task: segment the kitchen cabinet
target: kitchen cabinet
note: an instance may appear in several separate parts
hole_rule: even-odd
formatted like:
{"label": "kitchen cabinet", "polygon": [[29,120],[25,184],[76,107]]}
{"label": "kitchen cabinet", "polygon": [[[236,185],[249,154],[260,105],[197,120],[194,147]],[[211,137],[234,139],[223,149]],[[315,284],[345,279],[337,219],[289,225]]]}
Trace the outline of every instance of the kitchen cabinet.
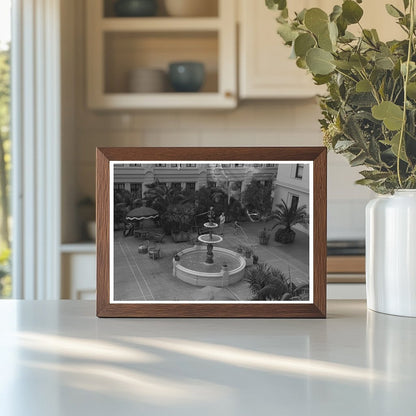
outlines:
{"label": "kitchen cabinet", "polygon": [[[171,17],[163,14],[153,17],[115,17],[105,0],[87,0],[86,5],[87,17],[86,21],[87,41],[87,100],[89,109],[135,109],[190,108],[209,109],[234,108],[237,103],[236,6],[235,1],[225,0],[209,0],[218,3],[218,16],[202,17]],[[198,61],[204,64],[206,73],[205,82],[200,92],[190,93],[177,93],[167,87],[166,92],[152,93],[129,93],[127,78],[130,71],[142,68],[157,69],[167,71],[170,63],[176,61]]]}
{"label": "kitchen cabinet", "polygon": [[96,266],[95,243],[78,243],[76,244],[63,244],[61,247],[62,285],[62,291],[61,296],[63,299],[82,300],[95,300],[96,296]]}
{"label": "kitchen cabinet", "polygon": [[[239,0],[239,94],[242,99],[284,99],[313,97],[322,92],[322,88],[315,86],[310,75],[304,70],[297,67],[294,60],[289,58],[292,50],[284,45],[277,33],[277,24],[275,20],[276,12],[267,9],[263,1]],[[300,10],[305,7],[324,7],[328,0],[323,1],[315,0],[298,0],[296,4],[296,10]]]}
{"label": "kitchen cabinet", "polygon": [[[241,99],[284,99],[312,97],[325,92],[325,88],[314,85],[310,74],[296,66],[295,61],[289,58],[291,54],[291,49],[283,44],[282,40],[277,34],[276,11],[268,10],[263,1],[239,0],[239,94]],[[403,38],[403,33],[392,17],[388,15],[383,4],[376,0],[367,0],[360,5],[364,10],[364,15],[361,23],[364,27],[376,28],[382,41],[394,38]],[[288,4],[291,11],[299,11],[304,8],[319,7],[329,13],[332,9],[334,4],[341,4],[341,1],[336,2],[332,0],[300,0]],[[390,2],[402,10],[402,0],[394,0]],[[360,27],[356,25],[348,28],[353,32],[358,33]]]}

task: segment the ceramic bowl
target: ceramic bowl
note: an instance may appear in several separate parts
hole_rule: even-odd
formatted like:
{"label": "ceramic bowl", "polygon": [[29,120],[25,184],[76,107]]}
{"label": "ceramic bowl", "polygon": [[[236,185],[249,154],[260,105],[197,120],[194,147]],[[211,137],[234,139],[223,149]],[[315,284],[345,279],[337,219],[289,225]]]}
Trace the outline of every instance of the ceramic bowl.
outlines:
{"label": "ceramic bowl", "polygon": [[157,12],[157,0],[118,0],[114,5],[114,9],[116,16],[123,17],[144,17],[155,16]]}
{"label": "ceramic bowl", "polygon": [[165,71],[160,69],[144,68],[137,68],[129,72],[128,83],[128,91],[132,93],[161,93],[167,91],[167,75]]}
{"label": "ceramic bowl", "polygon": [[178,92],[196,92],[200,90],[204,82],[205,78],[205,68],[203,63],[199,62],[187,62],[174,62],[169,65],[169,79],[173,89]]}

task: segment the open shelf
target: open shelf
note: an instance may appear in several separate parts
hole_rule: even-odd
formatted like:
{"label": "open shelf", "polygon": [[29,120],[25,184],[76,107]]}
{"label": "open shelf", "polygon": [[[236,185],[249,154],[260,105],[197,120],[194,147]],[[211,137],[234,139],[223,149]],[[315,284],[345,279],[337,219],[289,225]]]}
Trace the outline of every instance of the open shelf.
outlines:
{"label": "open shelf", "polygon": [[[214,17],[168,17],[161,7],[158,16],[153,17],[114,17],[113,8],[113,1],[90,0],[86,3],[87,11],[87,79],[88,107],[96,110],[127,109],[167,109],[171,108],[184,109],[226,109],[235,108],[237,104],[235,3],[228,0],[212,0],[216,5],[218,11]],[[205,81],[200,91],[191,93],[176,93],[169,84],[154,93],[138,93],[129,89],[129,75],[132,71],[144,68],[164,71],[167,79],[169,63],[191,61],[203,63],[205,70]],[[145,87],[142,91],[152,90]]]}
{"label": "open shelf", "polygon": [[[105,94],[130,94],[128,87],[129,71],[139,68],[162,69],[167,76],[170,63],[180,61],[196,61],[204,63],[206,76],[201,91],[196,93],[191,93],[193,95],[204,93],[218,93],[218,41],[216,32],[193,33],[183,32],[144,33],[128,32],[114,32],[105,34],[104,46],[105,62],[105,83],[104,90]],[[175,93],[167,82],[166,91],[154,95]],[[190,93],[181,93],[174,98],[177,99],[186,98]]]}

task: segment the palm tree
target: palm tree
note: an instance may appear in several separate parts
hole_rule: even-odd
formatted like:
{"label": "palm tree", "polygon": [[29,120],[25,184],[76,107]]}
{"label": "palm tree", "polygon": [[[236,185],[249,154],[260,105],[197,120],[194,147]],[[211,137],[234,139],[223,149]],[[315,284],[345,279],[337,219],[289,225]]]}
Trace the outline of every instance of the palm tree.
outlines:
{"label": "palm tree", "polygon": [[281,300],[286,294],[290,292],[286,277],[284,275],[279,269],[272,267],[264,263],[262,263],[248,270],[246,276],[245,280],[249,283],[250,289],[253,295],[253,300]]}
{"label": "palm tree", "polygon": [[170,205],[182,204],[188,202],[180,189],[175,188],[167,186],[167,185],[156,180],[154,183],[146,185],[147,189],[145,192],[145,199],[150,206],[156,210],[161,214],[165,213]]}
{"label": "palm tree", "polygon": [[277,205],[277,209],[272,214],[272,218],[276,219],[277,221],[275,225],[271,228],[273,229],[280,226],[281,228],[278,229],[275,234],[275,241],[285,244],[293,243],[296,233],[291,227],[295,225],[300,224],[306,227],[309,225],[309,216],[306,210],[306,205],[299,207],[288,207],[286,203],[282,199],[281,203]]}
{"label": "palm tree", "polygon": [[252,300],[263,301],[282,301],[309,300],[309,284],[305,283],[297,286],[278,269],[263,263],[247,270],[245,280],[248,283],[253,296]]}

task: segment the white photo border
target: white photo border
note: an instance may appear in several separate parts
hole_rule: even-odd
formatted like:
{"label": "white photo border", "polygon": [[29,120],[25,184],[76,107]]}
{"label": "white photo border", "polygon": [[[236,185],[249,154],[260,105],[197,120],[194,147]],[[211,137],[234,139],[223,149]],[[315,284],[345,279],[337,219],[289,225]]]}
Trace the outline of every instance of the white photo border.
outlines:
{"label": "white photo border", "polygon": [[[295,160],[285,161],[271,160],[273,161],[261,160],[254,161],[242,160],[244,161],[234,160],[230,161],[224,160],[217,161],[213,160],[204,161],[200,160],[195,161],[191,160],[186,160],[182,161],[176,160],[158,160],[154,161],[148,160],[143,161],[137,160],[111,160],[109,163],[109,201],[110,199],[109,208],[109,228],[109,282],[110,286],[109,291],[110,296],[109,303],[112,304],[232,304],[314,304],[314,225],[314,203],[314,186],[313,182],[314,174],[314,161],[299,161]],[[249,301],[245,300],[227,301],[208,300],[210,301],[198,300],[154,300],[150,301],[146,300],[140,300],[136,301],[130,300],[126,301],[114,300],[114,166],[121,164],[134,164],[132,163],[149,164],[161,164],[165,163],[170,164],[211,164],[215,163],[228,164],[256,164],[260,163],[265,164],[288,164],[290,165],[301,164],[309,166],[309,216],[310,220],[309,237],[309,301]]]}

